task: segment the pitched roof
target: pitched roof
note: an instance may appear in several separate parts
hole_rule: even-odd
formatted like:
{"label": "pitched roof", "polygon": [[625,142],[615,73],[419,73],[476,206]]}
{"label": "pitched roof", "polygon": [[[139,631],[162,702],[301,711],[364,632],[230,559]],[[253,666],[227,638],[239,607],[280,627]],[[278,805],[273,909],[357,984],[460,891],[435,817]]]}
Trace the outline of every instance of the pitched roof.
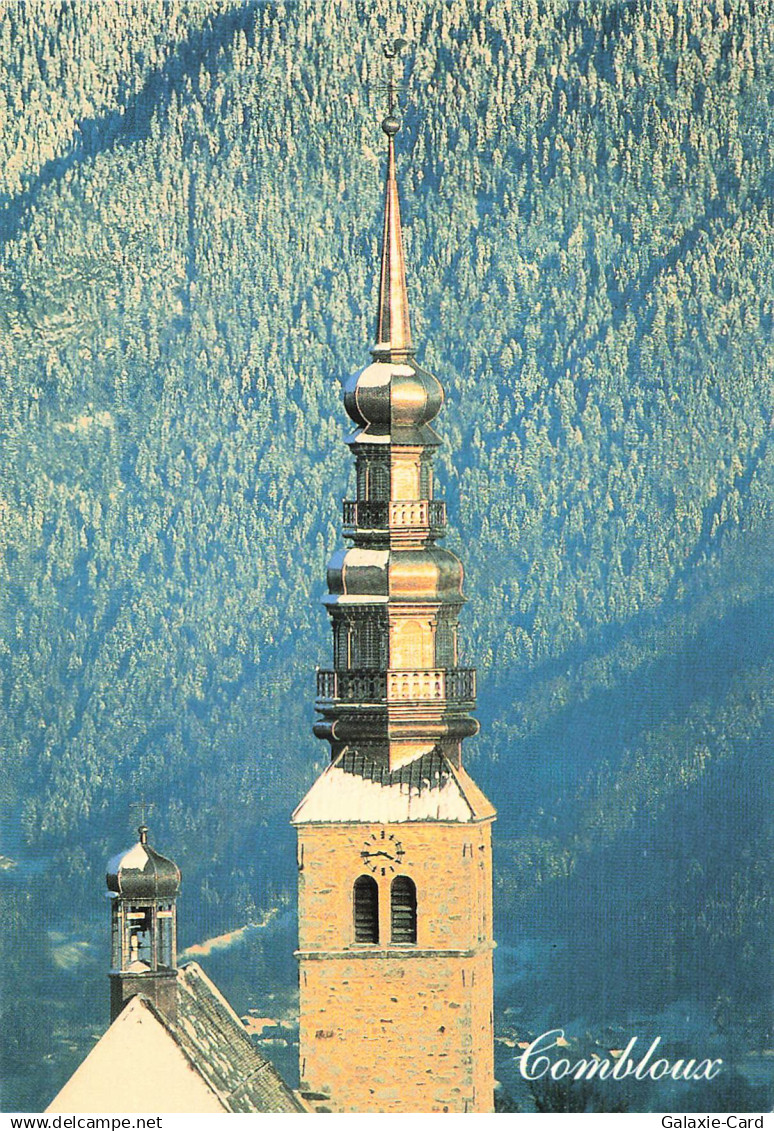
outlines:
{"label": "pitched roof", "polygon": [[307,1110],[251,1040],[238,1016],[196,962],[181,967],[177,972],[178,1006],[177,1021],[171,1022],[143,994],[132,997],[48,1108],[48,1112],[194,1112],[289,1113]]}
{"label": "pitched roof", "polygon": [[187,1057],[157,1012],[146,998],[139,995],[131,999],[61,1089],[46,1110],[50,1113],[146,1113],[150,1111],[204,1113],[223,1113],[228,1109]]}
{"label": "pitched roof", "polygon": [[291,818],[294,824],[337,822],[383,823],[428,820],[471,822],[493,818],[496,811],[463,768],[457,767],[437,748],[392,771],[387,765],[358,750],[347,748],[318,778]]}
{"label": "pitched roof", "polygon": [[179,969],[178,976],[178,1011],[176,1024],[164,1021],[184,1052],[231,1112],[299,1112],[305,1110],[292,1091],[285,1084],[272,1064],[264,1058],[250,1038],[242,1022],[217,988],[196,963],[189,963]]}

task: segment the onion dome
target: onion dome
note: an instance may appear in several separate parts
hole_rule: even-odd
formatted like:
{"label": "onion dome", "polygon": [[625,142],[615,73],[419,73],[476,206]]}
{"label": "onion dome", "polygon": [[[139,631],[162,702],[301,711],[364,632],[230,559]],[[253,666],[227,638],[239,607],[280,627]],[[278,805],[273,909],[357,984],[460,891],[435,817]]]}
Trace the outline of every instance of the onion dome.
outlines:
{"label": "onion dome", "polygon": [[421,550],[408,550],[390,555],[390,594],[396,600],[402,602],[428,602],[459,605],[464,601],[462,590],[464,568],[458,557],[449,550],[436,546],[429,546]]}
{"label": "onion dome", "polygon": [[416,364],[413,358],[407,357],[397,361],[377,359],[353,375],[346,384],[344,402],[347,413],[361,430],[357,435],[357,442],[387,442],[409,444],[438,445],[438,435],[427,425],[439,414],[444,398],[442,386],[436,378]]}
{"label": "onion dome", "polygon": [[[370,549],[357,547],[336,550],[329,562],[327,570],[327,580],[329,592],[334,600],[346,597],[363,599],[364,595],[376,602],[385,602],[389,594],[389,566],[390,554],[389,549]],[[325,599],[327,603],[331,603],[330,597]]]}
{"label": "onion dome", "polygon": [[173,899],[177,894],[181,879],[181,872],[175,863],[154,850],[147,842],[148,828],[142,824],[138,830],[140,839],[134,846],[115,856],[108,862],[106,880],[108,890],[125,898],[137,900]]}

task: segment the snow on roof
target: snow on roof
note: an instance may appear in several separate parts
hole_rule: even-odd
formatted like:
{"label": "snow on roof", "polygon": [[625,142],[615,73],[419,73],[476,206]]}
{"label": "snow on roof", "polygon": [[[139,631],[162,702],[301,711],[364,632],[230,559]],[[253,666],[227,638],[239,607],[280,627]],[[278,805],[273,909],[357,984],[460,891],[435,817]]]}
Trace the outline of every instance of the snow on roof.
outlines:
{"label": "snow on roof", "polygon": [[325,605],[332,605],[336,604],[345,605],[352,605],[359,604],[368,605],[387,604],[389,600],[388,595],[346,594],[325,594],[321,599],[321,603]]}
{"label": "snow on roof", "polygon": [[299,1112],[304,1108],[270,1063],[252,1042],[243,1023],[223,996],[197,963],[191,962],[178,971],[178,1021],[169,1029],[212,1089],[223,1098],[227,1109],[232,1112]]}
{"label": "snow on roof", "polygon": [[145,846],[139,841],[129,849],[114,855],[109,861],[107,867],[107,872],[116,874],[120,869],[136,869],[142,871],[145,867],[148,861],[148,855]]}
{"label": "snow on roof", "polygon": [[347,567],[374,568],[386,568],[389,562],[390,551],[382,549],[372,549],[354,546],[345,550],[342,557],[342,564]]}
{"label": "snow on roof", "polygon": [[294,824],[337,822],[388,823],[427,820],[467,822],[489,819],[495,815],[495,810],[463,769],[457,768],[437,748],[394,770],[356,750],[347,749],[322,773],[293,814],[292,820]]}
{"label": "snow on roof", "polygon": [[169,1112],[222,1113],[228,1110],[228,1106],[191,1063],[189,1058],[145,997],[137,996],[132,998],[60,1091],[47,1109],[49,1113],[100,1113],[118,1111],[125,1113]]}
{"label": "snow on roof", "polygon": [[50,1105],[50,1112],[265,1112],[300,1112],[305,1108],[252,1041],[247,1030],[228,1002],[196,963],[188,963],[177,971],[177,1017],[173,1022],[140,993],[131,999]]}

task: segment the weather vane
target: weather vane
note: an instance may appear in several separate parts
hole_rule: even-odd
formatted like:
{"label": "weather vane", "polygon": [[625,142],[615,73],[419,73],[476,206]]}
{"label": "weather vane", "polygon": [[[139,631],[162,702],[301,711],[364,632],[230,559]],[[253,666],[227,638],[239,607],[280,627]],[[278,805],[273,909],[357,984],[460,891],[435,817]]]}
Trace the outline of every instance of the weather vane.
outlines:
{"label": "weather vane", "polygon": [[388,82],[381,87],[388,92],[388,114],[392,117],[396,104],[397,92],[400,87],[395,78],[395,61],[407,45],[407,41],[402,38],[395,38],[392,42],[383,44],[383,54],[389,65]]}

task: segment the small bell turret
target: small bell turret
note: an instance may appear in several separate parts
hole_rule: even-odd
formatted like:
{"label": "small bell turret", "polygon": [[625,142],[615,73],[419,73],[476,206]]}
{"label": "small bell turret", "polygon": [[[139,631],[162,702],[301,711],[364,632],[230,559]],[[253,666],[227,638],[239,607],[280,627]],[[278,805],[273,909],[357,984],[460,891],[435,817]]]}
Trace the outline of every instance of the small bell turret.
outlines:
{"label": "small bell turret", "polygon": [[111,990],[111,1021],[116,1018],[130,998],[138,994],[148,997],[160,1011],[174,1021],[176,1014],[176,898],[182,877],[176,863],[156,852],[148,843],[148,829],[143,823],[138,830],[139,840],[134,846],[112,858],[108,863],[106,880],[111,906],[112,945],[110,978]]}

